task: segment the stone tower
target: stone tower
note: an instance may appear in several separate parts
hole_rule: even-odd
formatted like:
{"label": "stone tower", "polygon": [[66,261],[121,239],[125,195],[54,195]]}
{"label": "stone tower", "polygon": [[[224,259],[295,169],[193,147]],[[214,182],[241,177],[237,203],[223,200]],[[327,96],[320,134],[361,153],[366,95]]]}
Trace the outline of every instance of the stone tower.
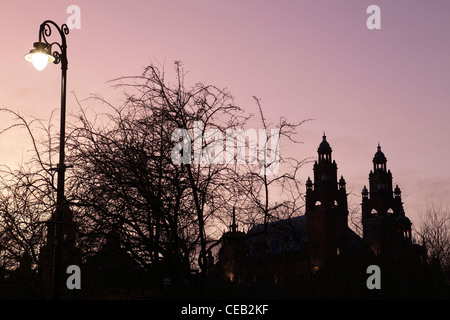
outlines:
{"label": "stone tower", "polygon": [[348,211],[346,189],[346,183],[342,175],[338,182],[337,175],[337,166],[331,155],[332,151],[324,133],[323,139],[318,148],[318,159],[315,163],[313,168],[314,172],[314,182],[308,177],[306,184],[306,222],[308,245],[308,251],[314,265],[319,266],[324,263],[329,259],[345,252],[348,244]]}
{"label": "stone tower", "polygon": [[374,156],[373,161],[373,169],[369,174],[369,190],[364,186],[362,193],[362,212],[363,238],[364,242],[375,255],[385,254],[395,254],[401,245],[406,243],[411,244],[411,222],[405,215],[402,202],[400,189],[398,185],[393,189],[391,171],[386,168],[387,159],[381,150],[381,146],[378,144],[377,151]]}
{"label": "stone tower", "polygon": [[244,232],[239,231],[236,222],[236,217],[235,208],[233,208],[232,221],[229,231],[223,234],[222,239],[222,245],[219,254],[219,260],[222,261],[222,268],[221,272],[224,280],[231,282],[240,282],[245,276],[245,258],[247,253],[246,236]]}

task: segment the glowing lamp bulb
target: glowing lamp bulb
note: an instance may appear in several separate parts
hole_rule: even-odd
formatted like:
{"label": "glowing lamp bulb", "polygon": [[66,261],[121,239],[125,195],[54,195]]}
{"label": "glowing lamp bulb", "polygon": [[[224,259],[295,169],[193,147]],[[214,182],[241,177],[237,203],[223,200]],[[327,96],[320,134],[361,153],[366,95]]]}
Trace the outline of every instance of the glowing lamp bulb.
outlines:
{"label": "glowing lamp bulb", "polygon": [[47,66],[48,62],[48,55],[44,53],[34,53],[31,58],[31,61],[34,67],[39,71],[41,71]]}
{"label": "glowing lamp bulb", "polygon": [[46,67],[49,62],[53,62],[55,59],[53,56],[48,53],[48,49],[46,45],[43,43],[39,42],[34,44],[35,49],[32,49],[26,56],[25,54],[25,59],[30,62],[32,62],[33,66],[38,70],[41,71]]}

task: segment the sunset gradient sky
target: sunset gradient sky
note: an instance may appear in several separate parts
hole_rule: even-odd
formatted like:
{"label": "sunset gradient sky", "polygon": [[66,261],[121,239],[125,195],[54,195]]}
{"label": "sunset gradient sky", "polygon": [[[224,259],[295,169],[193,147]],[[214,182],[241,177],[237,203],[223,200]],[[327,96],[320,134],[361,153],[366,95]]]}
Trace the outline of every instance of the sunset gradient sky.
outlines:
{"label": "sunset gradient sky", "polygon": [[[60,66],[49,66],[42,72],[37,71],[23,58],[38,38],[39,25],[47,18],[63,25],[70,15],[66,11],[69,5],[75,4],[81,8],[81,30],[72,29],[68,37],[68,113],[77,111],[78,107],[72,92],[81,100],[96,92],[113,103],[119,103],[123,96],[120,90],[112,89],[108,80],[121,76],[140,74],[149,63],[165,66],[168,79],[173,72],[173,60],[181,60],[187,73],[187,83],[205,82],[229,89],[238,105],[251,112],[257,111],[252,95],[260,98],[267,117],[274,121],[281,115],[294,122],[310,118],[315,120],[302,125],[299,135],[303,143],[295,151],[299,158],[315,156],[324,130],[333,149],[333,157],[338,165],[338,174],[346,178],[350,202],[359,204],[361,188],[367,183],[378,141],[388,160],[387,166],[392,171],[394,182],[401,188],[407,214],[417,226],[420,211],[433,202],[449,206],[450,182],[450,24],[450,1],[446,0],[225,0],[185,0],[107,1],[103,0],[39,1],[15,0],[2,4],[0,27],[2,35],[0,107],[6,107],[27,115],[48,119],[52,111],[59,117]],[[18,165],[28,156],[31,145],[26,133],[17,129],[0,136],[1,164]],[[376,3],[381,9],[381,30],[370,30],[366,27],[367,7]],[[11,115],[1,114],[0,130],[12,121]],[[312,164],[304,167],[303,180],[312,174]]]}

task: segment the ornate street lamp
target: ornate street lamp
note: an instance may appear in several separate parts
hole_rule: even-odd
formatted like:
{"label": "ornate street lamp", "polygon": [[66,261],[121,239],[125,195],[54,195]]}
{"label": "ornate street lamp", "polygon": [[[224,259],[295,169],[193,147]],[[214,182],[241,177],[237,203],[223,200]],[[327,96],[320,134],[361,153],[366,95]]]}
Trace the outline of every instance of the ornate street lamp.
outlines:
{"label": "ornate street lamp", "polygon": [[[65,163],[65,129],[66,107],[66,76],[68,63],[67,56],[66,35],[70,34],[68,26],[64,24],[60,27],[54,22],[50,20],[46,20],[40,25],[39,32],[39,41],[34,43],[33,48],[29,53],[24,56],[26,60],[32,62],[36,69],[40,71],[44,69],[49,62],[56,64],[61,63],[62,74],[61,77],[61,108],[60,131],[60,139],[59,162],[57,169],[58,176],[57,183],[57,200],[54,220],[55,228],[53,252],[52,285],[52,295],[53,299],[60,299],[62,269],[62,246],[63,238],[62,233],[63,213],[67,206],[66,200],[64,194],[64,190],[65,172],[66,168]],[[48,40],[52,33],[52,26],[59,32],[61,39],[61,43],[53,42],[49,42]],[[56,51],[52,51],[53,47],[56,47]]]}

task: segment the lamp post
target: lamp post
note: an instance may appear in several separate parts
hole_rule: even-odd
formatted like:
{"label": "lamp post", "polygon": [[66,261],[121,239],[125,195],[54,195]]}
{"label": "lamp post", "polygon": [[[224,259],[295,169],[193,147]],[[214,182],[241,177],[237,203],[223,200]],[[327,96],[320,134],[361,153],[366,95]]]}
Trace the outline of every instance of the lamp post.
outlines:
{"label": "lamp post", "polygon": [[[61,63],[61,107],[60,130],[60,139],[59,162],[57,168],[58,177],[57,182],[57,197],[55,215],[53,221],[55,228],[53,251],[52,278],[52,299],[60,299],[62,267],[62,245],[63,240],[62,231],[63,213],[67,206],[66,200],[64,194],[64,190],[65,172],[66,168],[65,163],[65,129],[66,107],[66,78],[68,62],[67,57],[66,35],[69,34],[69,28],[65,23],[60,27],[54,22],[50,20],[46,20],[40,25],[39,32],[39,41],[34,43],[34,49],[24,56],[26,60],[32,62],[36,69],[40,71],[44,69],[49,62],[56,64]],[[61,43],[53,42],[49,42],[48,39],[52,33],[52,26],[57,30],[61,38]],[[51,51],[55,45],[59,51]]]}

